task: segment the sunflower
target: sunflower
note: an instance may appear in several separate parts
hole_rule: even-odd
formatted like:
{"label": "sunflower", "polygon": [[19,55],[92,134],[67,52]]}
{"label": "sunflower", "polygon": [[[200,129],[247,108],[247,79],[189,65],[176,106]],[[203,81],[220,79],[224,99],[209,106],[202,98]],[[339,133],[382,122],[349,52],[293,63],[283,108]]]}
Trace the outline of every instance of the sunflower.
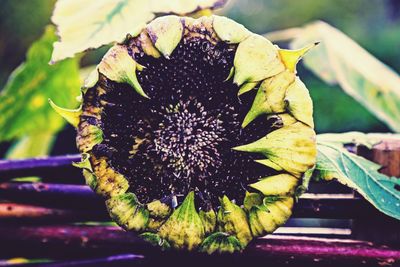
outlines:
{"label": "sunflower", "polygon": [[91,75],[82,90],[82,106],[77,110],[65,110],[51,103],[56,110],[77,128],[77,145],[82,155],[82,162],[75,164],[83,169],[87,184],[96,192],[104,197],[111,217],[124,229],[139,232],[143,238],[166,249],[203,251],[208,253],[240,251],[255,237],[271,233],[290,217],[298,189],[307,172],[314,166],[316,158],[315,135],[312,114],[312,102],[306,87],[296,75],[296,63],[313,45],[294,51],[280,49],[262,36],[252,33],[241,25],[225,17],[215,16],[194,19],[187,17],[165,16],[152,21],[136,36],[128,36],[124,42],[111,48]]}

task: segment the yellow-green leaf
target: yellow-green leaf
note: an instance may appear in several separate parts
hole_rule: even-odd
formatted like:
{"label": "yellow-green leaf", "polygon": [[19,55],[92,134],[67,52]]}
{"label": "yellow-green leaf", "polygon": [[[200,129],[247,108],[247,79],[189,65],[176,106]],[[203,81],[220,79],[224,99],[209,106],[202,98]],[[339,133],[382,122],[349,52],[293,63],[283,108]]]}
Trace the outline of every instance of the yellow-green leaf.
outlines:
{"label": "yellow-green leaf", "polygon": [[27,54],[26,61],[13,72],[0,95],[0,141],[9,140],[21,137],[30,136],[46,133],[55,133],[63,127],[65,122],[56,112],[54,112],[48,103],[49,97],[60,106],[67,108],[76,108],[79,104],[75,99],[80,93],[79,63],[77,59],[66,60],[52,66],[48,65],[51,56],[52,44],[56,39],[54,28],[49,26],[42,37],[32,45]]}
{"label": "yellow-green leaf", "polygon": [[210,9],[220,7],[225,4],[226,0],[221,1],[217,0],[189,0],[187,1],[175,0],[88,0],[84,1],[78,0],[58,0],[51,20],[56,24],[60,40],[54,44],[54,49],[51,61],[54,62],[73,56],[77,53],[84,51],[90,48],[97,48],[105,44],[122,41],[128,33],[134,37],[144,28],[146,23],[150,21],[158,14],[174,14],[183,15],[192,13],[204,9]]}
{"label": "yellow-green leaf", "polygon": [[375,145],[379,143],[385,139],[400,139],[400,134],[384,133],[368,133],[368,134],[360,132],[352,131],[354,132],[338,133],[326,133],[317,135],[317,140],[320,142],[326,142],[335,143],[340,145],[349,144],[362,145],[367,147],[371,149]]}
{"label": "yellow-green leaf", "polygon": [[290,45],[294,48],[298,48],[315,41],[321,41],[321,46],[316,49],[311,50],[304,60],[305,65],[324,81],[331,84],[339,84],[345,92],[354,98],[363,105],[373,114],[388,125],[393,131],[400,132],[400,76],[365,50],[353,40],[337,29],[324,22],[318,21],[301,28]]}
{"label": "yellow-green leaf", "polygon": [[13,159],[20,159],[32,157],[43,156],[48,155],[53,144],[56,136],[52,133],[43,132],[45,133],[40,133],[33,135],[26,136],[15,142],[7,152],[6,154],[6,158]]}

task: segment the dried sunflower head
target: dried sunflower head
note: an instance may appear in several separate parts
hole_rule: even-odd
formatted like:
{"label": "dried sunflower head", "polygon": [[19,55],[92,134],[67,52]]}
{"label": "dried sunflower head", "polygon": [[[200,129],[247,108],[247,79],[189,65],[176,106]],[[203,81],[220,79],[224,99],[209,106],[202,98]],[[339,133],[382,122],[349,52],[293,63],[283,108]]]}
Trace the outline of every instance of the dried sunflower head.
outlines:
{"label": "dried sunflower head", "polygon": [[315,165],[316,149],[312,115],[312,103],[306,88],[296,75],[295,66],[300,57],[312,46],[297,51],[281,50],[263,37],[250,32],[241,25],[225,17],[215,16],[196,19],[173,16],[166,16],[154,20],[137,36],[129,36],[124,43],[113,46],[86,82],[81,109],[69,111],[53,105],[55,109],[77,128],[77,145],[83,156],[78,166],[82,168],[87,182],[97,193],[105,197],[110,216],[125,229],[140,232],[145,239],[166,248],[209,252],[231,252],[241,250],[255,237],[272,232],[290,217],[296,189],[301,184],[302,176]]}

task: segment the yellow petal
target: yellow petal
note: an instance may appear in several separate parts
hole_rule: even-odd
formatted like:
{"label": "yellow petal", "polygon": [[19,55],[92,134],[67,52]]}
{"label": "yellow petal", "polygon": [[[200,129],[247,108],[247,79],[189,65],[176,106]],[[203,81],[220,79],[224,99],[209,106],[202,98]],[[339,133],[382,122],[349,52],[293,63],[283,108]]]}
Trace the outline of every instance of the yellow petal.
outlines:
{"label": "yellow petal", "polygon": [[294,82],[288,88],[286,92],[285,100],[287,107],[288,111],[298,120],[304,123],[313,128],[314,127],[313,116],[313,103],[308,90],[302,81],[297,77]]}
{"label": "yellow petal", "polygon": [[106,76],[110,80],[121,83],[127,83],[131,85],[138,93],[144,97],[148,97],[145,93],[140,85],[136,76],[136,72],[138,65],[129,54],[127,48],[121,45],[115,45],[108,51],[99,65],[99,72]]}
{"label": "yellow petal", "polygon": [[277,175],[271,176],[264,178],[257,182],[249,185],[251,187],[259,191],[267,196],[272,195],[286,195],[293,194],[296,187],[299,181],[297,178],[289,174],[279,174]]}
{"label": "yellow petal", "polygon": [[230,201],[228,197],[224,196],[220,201],[222,206],[218,212],[218,224],[220,228],[219,230],[228,234],[236,236],[243,246],[247,245],[252,239],[251,232],[248,223],[246,213],[237,205]]}
{"label": "yellow petal", "polygon": [[235,72],[234,79],[234,83],[240,86],[241,85],[246,82],[253,82],[262,80],[273,76],[283,71],[285,67],[281,61],[280,61],[277,48],[267,39],[259,35],[252,34],[247,38],[239,43],[235,56],[234,61]]}
{"label": "yellow petal", "polygon": [[233,44],[235,43],[239,43],[241,42],[250,35],[250,32],[242,25],[228,18],[220,16],[213,16],[213,27],[216,33],[221,40],[225,42]]}
{"label": "yellow petal", "polygon": [[316,42],[305,47],[297,50],[293,50],[279,49],[279,53],[281,60],[285,66],[288,70],[294,73],[296,72],[296,66],[298,62],[309,50],[313,48],[320,43]]}
{"label": "yellow petal", "polygon": [[170,15],[170,16],[159,17],[148,24],[147,29],[150,38],[157,49],[167,58],[171,55],[173,51],[179,43],[182,37],[183,31],[183,24],[181,18],[177,16]]}
{"label": "yellow petal", "polygon": [[249,82],[244,84],[240,87],[240,88],[238,92],[238,96],[239,96],[245,93],[250,91],[255,88],[258,84],[260,82]]}
{"label": "yellow petal", "polygon": [[77,109],[68,109],[62,108],[58,106],[50,99],[49,98],[49,103],[55,112],[56,112],[61,116],[69,123],[74,127],[77,128],[79,123],[80,117],[80,116],[82,113],[82,106],[81,106]]}
{"label": "yellow petal", "polygon": [[194,249],[198,247],[202,241],[204,237],[204,229],[201,218],[196,210],[194,200],[194,193],[192,190],[186,197],[182,204],[177,208],[169,218],[161,227],[159,231],[160,236],[168,241],[171,245],[173,247],[177,249],[185,249],[190,250]]}
{"label": "yellow petal", "polygon": [[149,216],[149,212],[139,203],[136,197],[133,193],[128,193],[120,195],[111,198],[106,201],[106,206],[112,219],[125,229],[130,230],[139,231],[144,230],[147,224]]}
{"label": "yellow petal", "polygon": [[284,99],[286,91],[289,86],[295,79],[295,74],[285,71],[263,81],[260,86],[258,90],[252,105],[249,111],[246,115],[242,125],[243,129],[245,127],[255,119],[259,116],[263,114],[280,113],[285,111],[285,104]]}
{"label": "yellow petal", "polygon": [[249,152],[260,153],[264,155],[271,161],[289,173],[297,177],[301,177],[302,173],[303,173],[315,165],[316,157],[316,148],[315,133],[313,129],[300,122],[298,122],[291,125],[283,127],[272,132],[266,136],[252,143],[233,148],[235,150]]}

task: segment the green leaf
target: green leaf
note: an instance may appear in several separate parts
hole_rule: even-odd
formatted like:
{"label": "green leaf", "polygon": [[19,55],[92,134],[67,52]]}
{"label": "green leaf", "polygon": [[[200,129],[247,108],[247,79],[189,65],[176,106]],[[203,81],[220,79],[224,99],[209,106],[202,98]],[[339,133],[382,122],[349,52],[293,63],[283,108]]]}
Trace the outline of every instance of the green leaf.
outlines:
{"label": "green leaf", "polygon": [[27,136],[33,136],[45,133],[49,134],[54,133],[61,129],[64,125],[63,119],[52,110],[47,100],[51,98],[57,105],[72,109],[78,105],[75,98],[79,95],[81,82],[79,75],[79,68],[78,59],[72,59],[66,60],[52,66],[48,65],[51,56],[52,44],[56,39],[54,27],[47,27],[43,36],[31,46],[27,53],[26,61],[17,68],[11,75],[0,95],[0,142]]}
{"label": "green leaf", "polygon": [[337,84],[341,86],[344,91],[358,101],[379,119],[388,125],[393,131],[400,132],[400,91],[399,89],[400,79],[399,75],[368,52],[342,32],[326,23],[321,21],[317,21],[305,26],[306,27],[286,30],[269,34],[267,36],[280,39],[294,39],[291,43],[291,48],[300,48],[307,44],[317,41],[321,41],[321,45],[317,48],[312,50],[304,59],[305,65],[321,79],[330,84]]}
{"label": "green leaf", "polygon": [[14,142],[10,149],[7,151],[6,158],[11,159],[18,159],[49,155],[48,154],[55,140],[55,135],[52,133],[43,132],[38,134],[26,136]]}
{"label": "green leaf", "polygon": [[335,143],[340,145],[349,144],[361,145],[365,146],[370,149],[375,145],[379,143],[384,139],[392,138],[393,139],[400,139],[400,134],[382,133],[368,133],[368,134],[360,132],[352,131],[354,132],[338,133],[332,133],[318,134],[316,139],[320,142],[326,142]]}
{"label": "green leaf", "polygon": [[144,28],[146,23],[154,19],[156,15],[169,14],[174,14],[183,15],[192,13],[200,10],[220,7],[225,4],[226,0],[188,0],[184,1],[178,0],[88,0],[84,1],[78,0],[58,0],[53,13],[52,20],[57,26],[57,30],[60,40],[54,44],[54,49],[52,57],[52,63],[69,57],[73,57],[76,53],[84,51],[90,48],[97,48],[105,44],[123,41],[127,34],[135,36]]}
{"label": "green leaf", "polygon": [[314,174],[316,179],[329,180],[336,179],[341,183],[354,189],[359,193],[379,210],[384,213],[396,219],[400,220],[400,179],[386,176],[378,172],[381,166],[366,159],[351,153],[346,150],[341,146],[336,143],[323,142],[318,141],[318,153],[317,162]]}

